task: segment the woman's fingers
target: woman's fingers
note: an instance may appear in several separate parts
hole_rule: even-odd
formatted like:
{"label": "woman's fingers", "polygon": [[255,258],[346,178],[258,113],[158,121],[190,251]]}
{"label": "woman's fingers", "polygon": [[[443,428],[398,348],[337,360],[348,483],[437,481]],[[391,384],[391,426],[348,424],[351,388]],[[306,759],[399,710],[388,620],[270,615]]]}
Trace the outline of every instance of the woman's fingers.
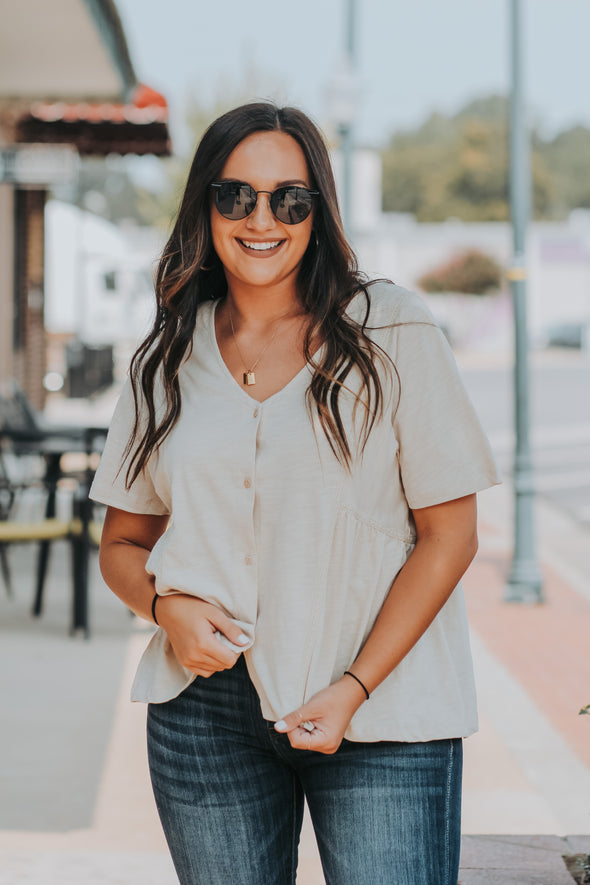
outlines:
{"label": "woman's fingers", "polygon": [[335,753],[340,745],[352,717],[360,705],[356,691],[354,698],[350,690],[349,679],[342,679],[323,689],[298,708],[285,716],[275,724],[275,730],[288,736],[289,741],[294,748],[316,751],[327,754]]}
{"label": "woman's fingers", "polygon": [[210,622],[217,630],[220,635],[217,637],[223,642],[230,643],[230,647],[234,647],[239,652],[251,644],[251,640],[243,631],[241,627],[213,605],[209,618]]}
{"label": "woman's fingers", "polygon": [[215,672],[233,667],[241,651],[251,642],[242,632],[241,628],[215,606],[203,600],[183,594],[174,594],[167,596],[162,596],[160,624],[165,629],[177,659],[182,666],[198,675],[208,676]]}
{"label": "woman's fingers", "polygon": [[[304,720],[301,725],[295,728],[288,733],[288,738],[292,747],[296,749],[301,749],[318,752],[325,754],[331,754],[335,753],[340,745],[342,738],[340,733],[335,729],[326,728],[319,720],[315,725],[308,720]],[[310,729],[307,726],[307,722],[314,727]]]}
{"label": "woman's fingers", "polygon": [[225,645],[212,633],[206,632],[204,636],[197,636],[197,640],[189,645],[183,659],[179,662],[185,667],[196,672],[204,667],[216,671],[233,667],[239,655]]}
{"label": "woman's fingers", "polygon": [[[301,727],[305,722],[315,726],[309,717],[309,711],[305,710],[307,705],[303,706],[285,716],[280,720],[276,722],[274,727],[276,731],[284,733],[290,733],[295,729]],[[312,729],[304,728],[305,731],[309,731]]]}
{"label": "woman's fingers", "polygon": [[307,703],[275,723],[275,730],[287,734],[290,742],[294,748],[315,750],[321,752],[335,752],[340,742],[334,743],[325,729],[323,718],[316,709]]}

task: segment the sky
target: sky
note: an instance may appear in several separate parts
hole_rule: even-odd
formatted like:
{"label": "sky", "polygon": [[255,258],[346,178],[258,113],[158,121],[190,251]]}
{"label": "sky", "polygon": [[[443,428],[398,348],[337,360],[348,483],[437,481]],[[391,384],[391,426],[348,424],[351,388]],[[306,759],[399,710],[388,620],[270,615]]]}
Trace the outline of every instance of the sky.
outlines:
{"label": "sky", "polygon": [[[224,93],[238,99],[271,98],[303,108],[326,130],[330,128],[329,106],[326,97],[329,83],[343,63],[347,0],[115,0],[125,31],[131,55],[139,79],[162,92],[169,101],[171,115],[170,128],[177,148],[186,149],[183,112],[190,93],[204,106],[212,106],[216,95]],[[355,65],[359,96],[354,135],[359,143],[380,147],[396,131],[416,125],[433,111],[454,112],[474,97],[507,91],[509,79],[509,0],[356,0]],[[525,86],[531,117],[547,135],[580,122],[590,125],[590,0],[523,0]]]}

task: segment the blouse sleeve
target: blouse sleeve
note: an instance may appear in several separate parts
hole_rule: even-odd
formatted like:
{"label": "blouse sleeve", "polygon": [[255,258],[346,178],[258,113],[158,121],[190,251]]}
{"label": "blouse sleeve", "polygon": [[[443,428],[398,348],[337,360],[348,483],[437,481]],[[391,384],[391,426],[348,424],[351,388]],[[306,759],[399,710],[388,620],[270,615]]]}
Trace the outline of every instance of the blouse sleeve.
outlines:
{"label": "blouse sleeve", "polygon": [[129,489],[125,489],[125,483],[128,461],[123,462],[124,453],[129,440],[134,420],[134,402],[130,379],[127,378],[118,401],[110,426],[104,450],[90,490],[90,497],[94,500],[132,513],[156,515],[164,515],[169,513],[169,509],[155,489],[150,462]]}
{"label": "blouse sleeve", "polygon": [[401,476],[408,504],[413,509],[430,506],[471,494],[499,483],[500,477],[490,446],[462,382],[449,344],[419,296],[408,294],[409,310],[402,310],[394,330],[397,345],[394,349],[394,361],[399,377],[399,402],[394,414],[394,426],[399,447],[398,451]]}

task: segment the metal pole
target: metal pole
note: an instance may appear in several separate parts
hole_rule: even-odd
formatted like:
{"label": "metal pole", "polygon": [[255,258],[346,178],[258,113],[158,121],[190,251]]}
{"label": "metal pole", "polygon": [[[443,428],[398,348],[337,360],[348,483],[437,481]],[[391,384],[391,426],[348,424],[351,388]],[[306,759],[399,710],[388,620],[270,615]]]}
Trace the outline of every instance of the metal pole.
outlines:
{"label": "metal pole", "polygon": [[534,486],[529,434],[529,386],[526,287],[526,234],[530,213],[530,149],[523,94],[522,29],[522,0],[510,0],[511,24],[510,161],[510,204],[513,240],[513,260],[508,275],[510,281],[514,308],[515,354],[514,372],[516,444],[514,466],[514,553],[504,597],[506,601],[521,602],[541,602],[543,598],[541,574],[536,553],[534,518]]}
{"label": "metal pole", "polygon": [[[345,121],[340,126],[339,131],[341,142],[342,161],[343,165],[342,212],[344,227],[347,233],[351,236],[352,218],[352,168],[353,146],[353,130],[352,121]],[[346,59],[350,72],[354,71],[355,57],[355,0],[346,0]]]}

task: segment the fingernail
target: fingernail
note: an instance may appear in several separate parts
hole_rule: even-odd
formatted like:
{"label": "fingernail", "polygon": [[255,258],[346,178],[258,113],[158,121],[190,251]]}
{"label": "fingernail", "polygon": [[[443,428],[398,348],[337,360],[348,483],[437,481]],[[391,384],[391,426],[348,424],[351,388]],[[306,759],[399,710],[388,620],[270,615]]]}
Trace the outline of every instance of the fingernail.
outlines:
{"label": "fingernail", "polygon": [[275,723],[274,729],[278,731],[285,731],[287,728],[287,724],[284,720],[280,720]]}
{"label": "fingernail", "polygon": [[248,636],[243,633],[242,634],[241,633],[236,641],[240,644],[246,644],[250,641]]}

